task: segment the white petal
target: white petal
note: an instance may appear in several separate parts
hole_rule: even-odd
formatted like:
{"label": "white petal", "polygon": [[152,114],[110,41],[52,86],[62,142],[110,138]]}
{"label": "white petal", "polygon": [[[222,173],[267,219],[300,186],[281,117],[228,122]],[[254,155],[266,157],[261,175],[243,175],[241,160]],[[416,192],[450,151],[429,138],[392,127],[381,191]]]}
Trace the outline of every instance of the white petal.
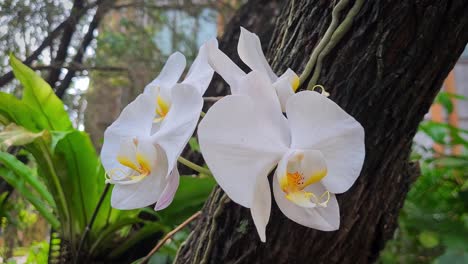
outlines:
{"label": "white petal", "polygon": [[[304,208],[296,205],[285,198],[285,196],[278,183],[278,180],[274,179],[273,182],[273,191],[276,202],[281,211],[290,219],[295,222],[304,226],[324,231],[333,231],[338,229],[340,224],[340,220],[338,203],[334,194],[331,194],[327,207]],[[311,189],[307,190],[318,193],[322,193],[327,190],[319,184],[314,185]]]}
{"label": "white petal", "polygon": [[154,139],[164,150],[166,154],[169,168],[173,168],[176,164],[177,160],[194,131],[199,119],[203,104],[203,98],[196,88],[185,84],[177,84],[172,91],[172,105],[159,130],[153,135]]}
{"label": "white petal", "polygon": [[174,197],[179,185],[180,177],[177,167],[176,165],[168,177],[168,182],[154,208],[156,211],[164,209],[170,205],[173,200]]}
{"label": "white petal", "polygon": [[286,104],[290,97],[295,94],[294,88],[296,90],[299,84],[298,77],[291,69],[288,69],[285,73],[278,78],[273,84],[273,86],[275,89],[277,93],[281,106],[282,111],[286,113]]}
{"label": "white petal", "polygon": [[212,106],[200,123],[198,129],[198,136],[202,154],[218,183],[232,200],[250,209],[254,195],[256,179],[260,177],[266,177],[271,170],[277,163],[286,149],[283,143],[278,140],[278,136],[274,135],[276,131],[266,129],[259,118],[253,100],[247,96],[234,95],[225,97]]}
{"label": "white petal", "polygon": [[227,82],[231,89],[231,94],[238,94],[241,87],[239,87],[238,80],[246,75],[244,71],[237,66],[231,59],[214,45],[212,42],[207,43],[208,57],[208,61],[212,68]]}
{"label": "white petal", "polygon": [[164,153],[159,147],[155,146],[157,150],[157,165],[150,175],[147,176],[139,182],[132,184],[122,185],[116,184],[113,189],[111,199],[111,203],[112,207],[123,210],[127,210],[145,207],[155,203],[158,200],[167,184],[166,178],[167,170],[167,161],[165,160]]}
{"label": "white petal", "polygon": [[287,114],[291,129],[292,137],[292,148],[315,149],[321,151],[325,159],[328,170],[328,175],[321,181],[329,191],[335,193],[341,193],[347,191],[353,184],[359,175],[363,164],[365,155],[364,134],[364,130],[358,122],[332,101],[316,92],[308,91],[303,91],[291,97],[287,104]]}
{"label": "white petal", "polygon": [[246,28],[241,27],[241,31],[238,44],[238,53],[242,61],[253,70],[260,71],[268,75],[271,82],[275,82],[278,77],[276,75],[272,70],[263,53],[260,40],[256,34],[252,33],[245,29]]}
{"label": "white petal", "polygon": [[107,128],[104,134],[104,141],[101,153],[101,160],[106,171],[119,167],[121,167],[117,160],[117,155],[119,152],[121,139],[124,138],[146,137],[150,135],[152,123],[155,111],[155,103],[148,94],[140,94],[135,100],[125,107],[120,115],[112,125]]}
{"label": "white petal", "polygon": [[253,71],[245,76],[247,77],[241,79],[240,83],[243,88],[242,93],[249,96],[255,104],[255,111],[259,116],[259,121],[265,129],[270,130],[271,136],[276,136],[278,141],[284,142],[284,146],[290,146],[290,133],[287,120],[282,113],[279,101],[275,91],[267,77],[263,72]]}
{"label": "white petal", "polygon": [[208,63],[208,47],[217,47],[217,40],[213,38],[206,43],[200,47],[199,52],[190,69],[183,83],[191,85],[197,88],[200,94],[204,94],[213,76],[214,71]]}
{"label": "white petal", "polygon": [[258,177],[257,182],[251,208],[251,214],[255,225],[259,235],[262,242],[266,242],[266,227],[269,221],[270,214],[271,210],[271,193],[269,183],[267,177]]}
{"label": "white petal", "polygon": [[147,93],[149,92],[155,94],[155,90],[159,87],[164,98],[167,99],[170,94],[170,90],[177,82],[184,71],[186,64],[186,60],[183,54],[179,52],[175,52],[169,57],[166,63],[162,69],[159,75],[150,83],[145,87],[144,92]]}

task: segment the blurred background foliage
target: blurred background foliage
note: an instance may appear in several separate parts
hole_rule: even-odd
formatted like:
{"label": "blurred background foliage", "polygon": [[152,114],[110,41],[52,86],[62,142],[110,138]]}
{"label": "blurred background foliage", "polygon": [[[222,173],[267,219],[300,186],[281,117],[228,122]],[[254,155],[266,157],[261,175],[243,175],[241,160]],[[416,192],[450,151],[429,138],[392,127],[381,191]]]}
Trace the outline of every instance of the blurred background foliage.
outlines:
{"label": "blurred background foliage", "polygon": [[[419,127],[419,134],[430,139],[431,145],[420,144],[416,139],[413,146],[412,160],[419,163],[421,170],[421,175],[413,185],[407,197],[399,218],[399,227],[395,233],[394,239],[388,242],[385,249],[381,254],[380,263],[468,263],[468,139],[468,130],[462,129],[445,122],[437,122],[430,120],[424,120]],[[468,99],[465,97],[441,91],[434,103],[442,106],[446,115],[451,114],[454,109],[454,102]]]}
{"label": "blurred background foliage", "polygon": [[[0,159],[0,257],[7,263],[57,263],[79,255],[89,261],[100,261],[129,263],[142,257],[169,231],[200,209],[215,183],[203,175],[182,176],[181,185],[171,206],[158,213],[149,208],[131,211],[118,211],[110,208],[107,195],[90,231],[86,231],[94,211],[105,188],[103,172],[98,159],[104,129],[117,117],[120,112],[159,72],[168,56],[175,50],[183,51],[189,64],[196,54],[201,43],[211,37],[222,34],[225,26],[234,13],[245,1],[239,0],[206,1],[92,0],[5,0],[0,2]],[[412,159],[420,165],[422,174],[412,187],[400,216],[398,229],[393,240],[388,242],[380,258],[379,263],[468,263],[468,161],[467,144],[468,132],[444,121],[425,120],[420,124],[419,134],[431,140],[429,145],[415,141]],[[190,233],[185,229],[174,237],[151,259],[150,263],[171,263],[180,245]],[[454,110],[454,102],[467,99],[462,96],[442,91],[435,102],[448,114]],[[17,55],[26,66],[17,61],[14,80],[9,60],[9,53]],[[29,93],[44,99],[40,103],[32,102]],[[191,139],[190,146],[193,151],[197,151],[196,139]],[[45,82],[25,67],[31,67]],[[48,97],[53,91],[57,96]]]}

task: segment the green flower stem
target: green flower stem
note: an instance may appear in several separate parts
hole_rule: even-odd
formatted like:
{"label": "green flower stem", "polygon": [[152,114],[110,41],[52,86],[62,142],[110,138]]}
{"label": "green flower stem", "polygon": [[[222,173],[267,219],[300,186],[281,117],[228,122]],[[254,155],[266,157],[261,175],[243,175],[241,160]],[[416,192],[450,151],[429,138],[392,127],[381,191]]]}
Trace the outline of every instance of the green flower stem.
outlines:
{"label": "green flower stem", "polygon": [[311,56],[309,60],[306,65],[304,70],[300,77],[300,85],[302,85],[309,76],[314,68],[316,62],[320,52],[325,48],[329,41],[332,37],[334,31],[338,25],[339,16],[341,12],[348,4],[349,0],[340,0],[333,9],[332,14],[332,21],[324,35],[318,44],[313,51]]}
{"label": "green flower stem", "polygon": [[180,156],[178,159],[179,162],[184,165],[202,174],[211,175],[212,175],[211,171],[208,169],[198,165]]}
{"label": "green flower stem", "polygon": [[354,4],[348,13],[343,21],[336,29],[333,33],[331,37],[325,47],[323,48],[318,56],[316,64],[313,75],[308,85],[307,89],[311,91],[316,84],[320,75],[323,58],[330,52],[350,29],[353,23],[355,17],[361,8],[364,2],[363,0],[356,0]]}

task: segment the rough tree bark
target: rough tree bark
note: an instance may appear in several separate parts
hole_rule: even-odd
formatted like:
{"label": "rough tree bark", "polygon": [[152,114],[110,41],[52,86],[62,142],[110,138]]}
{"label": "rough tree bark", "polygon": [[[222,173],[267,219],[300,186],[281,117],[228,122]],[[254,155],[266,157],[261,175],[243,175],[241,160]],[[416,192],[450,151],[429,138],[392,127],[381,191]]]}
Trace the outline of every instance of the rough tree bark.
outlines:
{"label": "rough tree bark", "polygon": [[[357,15],[351,28],[324,59],[318,82],[326,87],[331,93],[331,98],[357,119],[364,126],[366,134],[366,160],[360,177],[349,191],[338,197],[341,214],[341,225],[339,230],[334,232],[323,232],[303,227],[287,219],[274,204],[267,231],[267,243],[261,243],[253,225],[249,210],[230,201],[219,188],[215,189],[205,205],[202,216],[184,246],[180,249],[176,263],[367,263],[375,261],[386,240],[391,237],[397,224],[397,217],[410,185],[419,174],[418,167],[408,161],[412,140],[418,125],[431,104],[443,81],[463,50],[468,40],[468,2],[463,0],[435,1],[408,0],[404,1],[376,0],[366,1]],[[329,24],[333,5],[332,1],[314,0],[291,0],[282,11],[269,50],[269,58],[278,74],[288,67],[301,72],[315,46]],[[351,7],[354,1],[350,1],[343,14]]]}

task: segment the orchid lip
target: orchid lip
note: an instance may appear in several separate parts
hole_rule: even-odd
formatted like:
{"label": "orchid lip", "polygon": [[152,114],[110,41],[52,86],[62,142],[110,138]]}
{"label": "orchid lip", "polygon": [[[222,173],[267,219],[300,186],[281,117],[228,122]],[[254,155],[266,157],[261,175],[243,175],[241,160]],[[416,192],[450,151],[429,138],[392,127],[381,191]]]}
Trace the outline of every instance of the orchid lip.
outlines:
{"label": "orchid lip", "polygon": [[[321,181],[327,174],[327,169],[325,165],[322,167],[317,168],[311,171],[306,168],[307,159],[306,155],[311,155],[299,150],[295,150],[287,159],[286,170],[280,180],[280,186],[286,198],[297,205],[305,208],[326,207],[329,201],[331,196],[329,191],[325,191],[322,195],[317,195],[312,192],[307,191],[306,188]],[[320,158],[316,157],[314,158],[320,161]]]}

